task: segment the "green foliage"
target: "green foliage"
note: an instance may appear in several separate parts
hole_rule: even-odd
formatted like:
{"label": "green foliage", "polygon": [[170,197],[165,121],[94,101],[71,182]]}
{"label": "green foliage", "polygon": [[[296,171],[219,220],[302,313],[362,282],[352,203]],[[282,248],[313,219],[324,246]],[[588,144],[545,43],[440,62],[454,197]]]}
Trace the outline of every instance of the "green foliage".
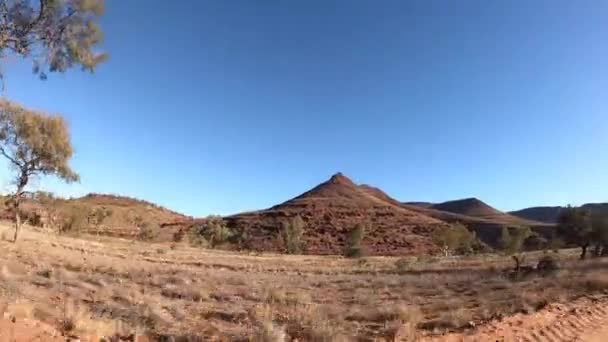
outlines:
{"label": "green foliage", "polygon": [[566,241],[580,245],[589,244],[592,237],[592,227],[589,212],[583,209],[570,206],[568,206],[562,210],[558,218],[558,222],[557,231],[558,235],[563,237]]}
{"label": "green foliage", "polygon": [[592,232],[591,232],[593,244],[595,244],[595,256],[604,256],[608,255],[608,218],[597,215],[591,215],[591,226]]}
{"label": "green foliage", "polygon": [[346,246],[344,252],[344,256],[350,258],[354,258],[361,257],[365,255],[365,251],[361,245],[366,229],[366,224],[358,223],[347,233]]}
{"label": "green foliage", "polygon": [[198,246],[214,248],[227,242],[233,235],[232,231],[226,226],[224,220],[219,216],[209,216],[202,225],[194,226],[190,234],[190,242]]}
{"label": "green foliage", "polygon": [[472,251],[473,247],[477,240],[475,232],[469,231],[462,223],[456,223],[447,228],[439,230],[437,230],[433,236],[434,243],[441,247],[445,256],[447,256],[455,252],[466,253]]}
{"label": "green foliage", "polygon": [[347,245],[350,247],[360,246],[361,243],[365,233],[366,228],[364,224],[360,223],[356,224],[354,228],[349,231],[347,237]]}
{"label": "green foliage", "polygon": [[0,152],[18,171],[18,178],[27,178],[36,174],[45,175],[54,175],[67,182],[79,181],[79,177],[70,167],[68,163],[73,154],[68,127],[64,119],[59,116],[53,116],[26,109],[16,104],[6,101],[0,101]]}
{"label": "green foliage", "polygon": [[15,216],[15,233],[14,238],[16,242],[20,226],[20,212],[19,207],[25,188],[31,177],[39,175],[53,175],[67,182],[77,181],[79,177],[70,167],[68,163],[73,153],[68,128],[63,118],[29,110],[3,99],[0,103],[0,154],[6,158],[15,172],[14,184],[15,190],[12,196],[11,209]]}
{"label": "green foliage", "polygon": [[558,218],[557,233],[566,243],[575,244],[581,247],[582,251],[581,255],[581,259],[586,258],[587,248],[591,243],[594,237],[592,222],[591,217],[589,212],[583,209],[570,206],[568,206],[562,210]]}
{"label": "green foliage", "polygon": [[283,241],[288,254],[296,254],[301,252],[303,243],[302,239],[304,231],[304,222],[298,215],[294,219],[289,222],[284,222],[282,232]]}
{"label": "green foliage", "polygon": [[31,59],[34,66],[33,71],[42,79],[46,78],[48,72],[63,72],[72,67],[79,66],[84,70],[92,71],[100,63],[106,59],[106,54],[93,51],[95,47],[102,40],[102,32],[96,22],[103,13],[103,0],[41,0],[37,1],[25,0],[0,0],[0,26],[2,30],[0,37],[0,56],[4,57],[9,54],[20,57]]}
{"label": "green foliage", "polygon": [[592,229],[592,237],[595,242],[601,244],[605,246],[608,245],[608,218],[597,215],[592,215],[591,221]]}
{"label": "green foliage", "polygon": [[501,232],[501,236],[499,242],[500,247],[505,253],[510,254],[518,253],[522,251],[526,240],[534,234],[529,227],[525,226],[513,227],[509,227],[503,226]]}

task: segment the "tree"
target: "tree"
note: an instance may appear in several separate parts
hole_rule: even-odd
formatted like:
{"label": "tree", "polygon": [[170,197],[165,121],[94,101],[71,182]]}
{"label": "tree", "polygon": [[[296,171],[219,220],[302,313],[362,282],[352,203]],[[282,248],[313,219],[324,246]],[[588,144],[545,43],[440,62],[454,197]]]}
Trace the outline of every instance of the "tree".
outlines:
{"label": "tree", "polygon": [[591,214],[591,233],[593,242],[595,245],[594,256],[608,256],[608,218],[595,214],[596,215]]}
{"label": "tree", "polygon": [[284,222],[283,227],[282,234],[284,243],[288,254],[296,254],[301,252],[303,242],[302,238],[304,231],[304,223],[302,219],[297,215],[294,219],[289,222]]}
{"label": "tree", "polygon": [[444,256],[448,256],[457,251],[466,252],[471,250],[476,238],[475,232],[469,231],[462,223],[456,223],[444,229],[437,230],[433,236],[434,243],[441,247]]}
{"label": "tree", "polygon": [[80,66],[84,70],[93,71],[95,67],[106,59],[106,54],[94,51],[94,47],[102,40],[102,32],[96,22],[104,11],[103,0],[0,0],[0,59],[10,55],[31,59],[33,63],[33,72],[42,79],[46,79],[48,72],[62,72],[74,66]]}
{"label": "tree", "polygon": [[575,244],[581,247],[581,252],[580,259],[585,259],[587,254],[587,250],[592,241],[593,233],[589,212],[583,209],[570,206],[568,206],[561,210],[558,218],[557,233],[560,236],[568,243]]}
{"label": "tree", "polygon": [[501,236],[499,242],[500,247],[505,254],[511,255],[515,263],[515,269],[518,273],[524,258],[524,255],[522,254],[525,241],[530,237],[533,236],[533,232],[531,231],[530,227],[524,226],[509,227],[503,226],[501,232]]}
{"label": "tree", "polygon": [[71,168],[68,163],[72,156],[73,152],[67,125],[63,118],[29,110],[8,101],[0,101],[0,154],[7,158],[15,172],[15,190],[11,197],[11,205],[15,221],[15,227],[14,242],[17,239],[21,224],[19,207],[27,184],[32,177],[44,175],[53,175],[66,182],[78,181],[79,177]]}
{"label": "tree", "polygon": [[346,244],[346,248],[343,254],[347,257],[360,257],[364,255],[364,251],[361,245],[362,240],[366,230],[366,225],[361,223],[357,223],[352,229],[348,231],[347,235]]}

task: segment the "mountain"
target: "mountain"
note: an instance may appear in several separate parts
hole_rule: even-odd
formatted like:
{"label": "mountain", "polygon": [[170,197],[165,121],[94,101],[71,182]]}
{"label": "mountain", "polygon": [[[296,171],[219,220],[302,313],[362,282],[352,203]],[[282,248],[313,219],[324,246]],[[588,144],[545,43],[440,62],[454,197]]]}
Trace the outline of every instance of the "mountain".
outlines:
{"label": "mountain", "polygon": [[419,202],[403,202],[401,206],[406,208],[448,223],[462,223],[475,232],[478,238],[485,243],[491,246],[497,246],[499,241],[501,230],[503,226],[529,226],[542,237],[548,238],[552,235],[553,224],[535,221],[519,217],[502,212],[475,198],[466,198],[468,199],[455,200],[437,204],[427,205],[426,204],[420,205]]}
{"label": "mountain", "polygon": [[[543,206],[539,207],[532,207],[510,212],[511,215],[526,219],[549,223],[557,223],[559,212],[565,207],[557,206]],[[589,210],[593,214],[602,216],[608,218],[608,203],[589,203],[581,206],[583,208]]]}
{"label": "mountain", "polygon": [[510,212],[511,215],[526,219],[540,221],[538,222],[552,223],[556,223],[560,210],[563,208],[559,206],[542,206],[540,207],[533,207],[515,211]]}
{"label": "mountain", "polygon": [[465,198],[467,199],[454,200],[432,205],[430,208],[437,210],[444,211],[475,217],[494,217],[502,214],[500,211],[490,206],[476,198]]}
{"label": "mountain", "polygon": [[409,206],[415,206],[425,208],[429,208],[435,203],[427,202],[420,202],[415,201],[411,202],[402,202],[402,204]]}
{"label": "mountain", "polygon": [[312,254],[340,254],[345,247],[347,232],[359,223],[370,222],[370,229],[365,234],[362,244],[371,255],[396,255],[429,253],[436,250],[436,246],[432,243],[431,234],[436,228],[447,226],[444,222],[409,209],[402,207],[400,202],[392,198],[376,188],[366,185],[357,185],[341,173],[337,173],[328,180],[320,184],[298,196],[265,210],[234,215],[225,217],[228,226],[238,231],[244,231],[250,239],[249,244],[252,249],[278,251],[282,250],[279,235],[283,223],[299,215],[306,224],[304,239],[306,243],[306,252]]}
{"label": "mountain", "polygon": [[363,245],[371,255],[395,255],[422,254],[436,252],[437,248],[432,241],[432,234],[439,228],[446,227],[451,223],[460,222],[475,232],[482,241],[491,246],[496,246],[502,227],[506,225],[527,225],[542,236],[549,236],[554,225],[516,217],[500,211],[475,198],[452,201],[436,204],[420,202],[400,202],[376,187],[364,184],[358,185],[341,173],[337,173],[326,181],[295,197],[265,210],[242,213],[224,217],[228,227],[248,238],[245,248],[263,251],[282,251],[283,247],[280,238],[282,225],[299,215],[305,222],[304,238],[307,254],[340,254],[345,247],[347,232],[359,223],[370,223],[370,229],[364,236]]}
{"label": "mountain", "polygon": [[541,223],[533,220],[530,220],[505,213],[496,209],[476,198],[465,198],[467,199],[454,200],[432,205],[429,209],[463,215],[505,225],[536,225]]}

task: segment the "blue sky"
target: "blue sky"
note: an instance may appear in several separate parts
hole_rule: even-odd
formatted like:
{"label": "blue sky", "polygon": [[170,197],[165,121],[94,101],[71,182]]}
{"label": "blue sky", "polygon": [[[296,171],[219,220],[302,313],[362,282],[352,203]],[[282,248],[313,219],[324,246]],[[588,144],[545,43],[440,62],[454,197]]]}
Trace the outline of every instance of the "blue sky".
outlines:
{"label": "blue sky", "polygon": [[[400,200],[440,201],[475,196],[504,211],[535,205],[555,205],[607,200],[608,147],[608,1],[396,1],[309,0],[305,1],[240,0],[230,1],[108,1],[102,24],[106,37],[103,46],[111,58],[92,75],[75,70],[39,82],[26,62],[4,61],[5,96],[30,107],[64,115],[69,119],[76,152],[72,165],[81,175],[82,183],[67,186],[50,179],[40,179],[32,186],[72,196],[92,192],[118,193],[146,199],[191,215],[224,214],[268,207],[301,193],[339,170],[357,182],[376,185]],[[3,190],[8,189],[8,172],[0,168]]]}

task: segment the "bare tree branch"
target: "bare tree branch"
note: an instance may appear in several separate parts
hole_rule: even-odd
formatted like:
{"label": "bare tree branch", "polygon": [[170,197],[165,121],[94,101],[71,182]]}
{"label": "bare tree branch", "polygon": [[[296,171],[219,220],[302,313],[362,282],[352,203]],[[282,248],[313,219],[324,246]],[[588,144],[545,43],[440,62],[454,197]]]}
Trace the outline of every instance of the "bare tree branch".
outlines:
{"label": "bare tree branch", "polygon": [[14,164],[20,168],[23,166],[16,160],[6,153],[3,147],[0,147],[0,153],[10,161]]}

